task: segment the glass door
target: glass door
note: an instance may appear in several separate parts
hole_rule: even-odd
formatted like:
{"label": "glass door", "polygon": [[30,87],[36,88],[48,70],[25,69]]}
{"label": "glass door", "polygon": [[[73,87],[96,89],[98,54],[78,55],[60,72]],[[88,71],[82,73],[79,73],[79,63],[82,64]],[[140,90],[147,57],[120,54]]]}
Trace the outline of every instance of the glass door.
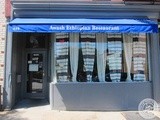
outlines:
{"label": "glass door", "polygon": [[32,98],[45,98],[46,88],[46,83],[47,77],[46,79],[47,72],[46,65],[47,67],[46,62],[46,56],[45,51],[30,51],[29,53],[28,51],[26,55],[27,59],[27,66],[26,66],[27,68],[26,75],[27,73],[26,78],[26,91],[27,97]]}

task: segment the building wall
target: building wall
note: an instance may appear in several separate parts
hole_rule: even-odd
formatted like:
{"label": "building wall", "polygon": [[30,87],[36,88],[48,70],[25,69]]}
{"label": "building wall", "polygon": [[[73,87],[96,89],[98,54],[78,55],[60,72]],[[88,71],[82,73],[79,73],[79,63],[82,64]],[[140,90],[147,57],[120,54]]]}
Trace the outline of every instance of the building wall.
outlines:
{"label": "building wall", "polygon": [[6,31],[6,25],[5,10],[5,0],[0,0],[0,7],[1,5],[0,12],[0,85],[4,84],[3,83],[4,77],[4,61],[5,51],[5,47],[6,33],[5,35]]}
{"label": "building wall", "polygon": [[[19,4],[15,4],[14,8],[15,7],[20,7],[22,4],[22,10],[15,10],[14,18],[28,17],[29,18],[34,17],[38,18],[42,17],[46,18],[50,17],[61,18],[69,16],[71,18],[81,17],[90,18],[96,18],[99,12],[99,14],[98,18],[102,18],[102,16],[107,15],[104,18],[108,18],[114,15],[118,17],[124,17],[139,16],[139,17],[143,16],[147,16],[150,18],[158,18],[159,16],[159,8],[155,6],[154,9],[157,9],[153,11],[153,6],[147,6],[146,8],[144,7],[141,9],[139,8],[143,6],[126,6],[123,9],[121,5],[117,6],[113,6],[113,9],[110,8],[110,5],[106,6],[102,6],[104,10],[103,12],[101,7],[98,7],[96,11],[94,7],[95,6],[90,6],[84,7],[82,4],[83,11],[79,6],[79,8],[71,6],[67,6],[66,8],[62,8],[65,6],[57,6],[53,6],[55,5],[50,3],[42,5],[42,3],[31,4],[27,2]],[[60,107],[63,109],[65,109],[63,105],[63,101],[59,101],[59,99],[63,100],[59,93],[66,93],[64,92],[71,93],[66,91],[70,90],[72,92],[71,88],[65,85],[67,87],[65,88],[60,86],[62,85],[57,85],[51,84],[51,94],[55,95],[50,97],[51,98],[53,97],[52,101],[54,103],[50,105],[52,105],[56,108]],[[160,100],[159,97],[160,97],[157,91],[159,91],[159,82],[157,85],[157,81],[160,77],[155,73],[157,72],[153,72],[154,78],[153,76],[152,80],[155,81],[154,84],[154,89],[153,92],[155,92],[154,97],[157,100],[155,101]],[[71,105],[73,105],[74,100],[70,100],[71,96],[70,98],[68,94],[65,95],[67,95],[65,99],[66,103],[67,102],[66,106]],[[106,86],[102,85],[104,87],[100,89],[101,91],[96,91],[98,89],[95,89],[96,93],[100,96],[102,94],[98,94],[102,91],[104,91],[105,87]],[[5,67],[10,69],[5,73],[9,72],[5,75],[8,76],[8,73],[9,75],[11,65],[9,60],[8,65],[9,66]],[[150,93],[151,91],[147,92],[143,90],[147,97],[151,97],[152,94]],[[84,95],[86,96],[90,96],[90,91],[92,90],[85,87],[83,88],[89,90],[89,92]],[[129,97],[132,100],[141,100],[144,96],[140,94],[139,94],[139,98],[142,98],[140,99],[132,99]],[[152,67],[154,68],[154,67],[158,68],[153,71],[159,71],[158,67],[155,63]],[[94,98],[95,94],[93,94],[93,96],[87,98],[87,103],[92,98]],[[8,92],[11,88],[7,88],[8,83],[6,83],[8,95],[12,94]],[[10,49],[7,50],[8,54],[9,58],[11,57],[10,50]],[[155,54],[153,54],[153,60],[156,64],[155,60],[159,61],[155,58]],[[127,105],[120,104],[123,105],[118,107],[120,108],[125,108]],[[68,109],[75,109],[76,104],[74,104],[75,106],[72,106]],[[91,103],[93,104],[97,104],[96,99]],[[48,9],[50,10],[44,12],[44,8]],[[134,93],[135,94],[139,92],[134,91],[129,91]],[[6,82],[7,80],[9,81],[10,80],[6,76]],[[128,10],[133,11],[132,14],[128,12],[130,11]],[[10,41],[11,37],[8,37],[8,41]],[[155,53],[156,48],[155,48],[152,53]],[[79,84],[78,87],[80,89],[82,88]],[[10,100],[10,97],[7,97],[8,101]],[[47,8],[49,4],[51,8]],[[76,10],[76,12],[72,12],[70,11]],[[149,83],[148,87],[151,87],[150,83]],[[118,100],[113,98],[115,97],[113,96],[111,97],[115,100]],[[16,91],[13,90],[13,91],[16,95]],[[120,11],[117,13],[116,9]],[[13,81],[15,79],[9,78]],[[86,105],[87,104],[83,104],[85,108]],[[69,15],[65,13],[70,12],[69,14]],[[155,41],[155,44],[152,46],[157,45]],[[77,87],[78,86],[73,86],[73,88]],[[124,99],[121,99],[121,104],[123,100]],[[59,12],[59,9],[63,10]],[[85,16],[83,13],[85,10]],[[109,14],[106,14],[107,10]],[[4,18],[0,16],[0,19]],[[5,17],[4,19],[4,25],[5,23]],[[4,28],[4,34],[5,32],[5,26]],[[74,94],[76,94],[76,91],[74,91]],[[56,104],[56,101],[58,101],[58,104]],[[91,104],[88,104],[89,108],[90,106]],[[98,108],[92,108],[96,110]],[[4,0],[3,1],[1,0],[0,2],[4,2]],[[87,14],[86,16],[86,11],[88,11]],[[119,89],[115,92],[116,94]],[[99,99],[100,97],[95,96]],[[64,10],[69,10],[67,11],[62,11]],[[3,42],[4,40],[5,42],[5,36],[4,38]],[[155,84],[157,86],[155,89]],[[94,10],[94,13],[91,11]],[[122,13],[124,14],[122,16],[121,12]],[[144,10],[143,12],[140,10]],[[15,55],[13,52],[13,56]],[[3,60],[4,60],[4,56],[3,56]],[[123,88],[123,84],[121,84]],[[98,86],[94,86],[95,88]],[[0,24],[3,23],[2,21]],[[2,57],[0,57],[1,60],[2,58]],[[150,88],[151,89],[146,89],[148,90],[152,89]],[[79,102],[81,102],[84,100],[80,99],[83,100]],[[110,94],[111,93],[107,94],[110,95]],[[108,98],[107,95],[106,98]],[[100,100],[99,103],[101,103]],[[17,1],[19,0],[14,0]],[[138,8],[139,10],[136,9]],[[4,17],[4,12],[3,15]],[[1,26],[0,29],[2,28]],[[1,54],[1,49],[0,52]],[[7,66],[7,61],[6,64]],[[1,71],[1,66],[0,68]],[[1,80],[1,75],[0,78]],[[89,83],[87,86],[88,87]],[[73,85],[68,85],[71,86]],[[143,87],[138,87],[141,88]],[[80,92],[82,91],[77,91]],[[56,92],[53,94],[52,93]],[[0,64],[1,65],[1,61]]]}

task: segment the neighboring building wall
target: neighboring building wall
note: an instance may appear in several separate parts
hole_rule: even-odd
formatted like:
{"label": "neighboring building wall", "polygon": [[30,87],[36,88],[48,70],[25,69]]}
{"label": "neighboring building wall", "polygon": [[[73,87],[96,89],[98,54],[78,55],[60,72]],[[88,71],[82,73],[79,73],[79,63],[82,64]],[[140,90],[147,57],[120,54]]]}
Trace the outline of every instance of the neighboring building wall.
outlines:
{"label": "neighboring building wall", "polygon": [[5,47],[6,33],[6,25],[5,10],[5,0],[0,0],[0,7],[1,5],[0,12],[0,85],[4,84],[3,83],[4,77],[4,63],[5,51]]}

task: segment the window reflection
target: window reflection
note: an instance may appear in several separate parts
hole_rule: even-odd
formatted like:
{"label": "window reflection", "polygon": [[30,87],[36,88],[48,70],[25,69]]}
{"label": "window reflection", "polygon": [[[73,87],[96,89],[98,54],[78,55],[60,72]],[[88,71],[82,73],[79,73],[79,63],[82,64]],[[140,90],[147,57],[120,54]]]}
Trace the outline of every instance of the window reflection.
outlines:
{"label": "window reflection", "polygon": [[28,35],[26,36],[30,36],[26,39],[26,48],[45,48],[46,46],[46,41],[48,38],[47,37],[48,35],[47,34],[39,33],[31,33]]}
{"label": "window reflection", "polygon": [[57,78],[59,82],[62,81],[60,82],[65,81],[63,82],[67,81],[70,81],[71,76],[70,73],[69,66],[70,68],[69,57],[69,34],[65,33],[60,33],[58,34],[57,32],[56,37],[55,49],[56,63],[56,70]]}

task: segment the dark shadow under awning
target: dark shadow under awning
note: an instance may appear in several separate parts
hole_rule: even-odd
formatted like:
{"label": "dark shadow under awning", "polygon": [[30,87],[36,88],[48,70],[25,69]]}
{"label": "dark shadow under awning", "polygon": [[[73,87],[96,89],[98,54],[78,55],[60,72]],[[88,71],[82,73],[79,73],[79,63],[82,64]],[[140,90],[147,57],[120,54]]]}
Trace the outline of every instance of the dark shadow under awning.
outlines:
{"label": "dark shadow under awning", "polygon": [[32,19],[16,18],[10,22],[8,27],[10,32],[42,32],[46,33],[63,32],[89,32],[108,33],[157,33],[158,31],[158,26],[157,22],[153,21],[149,19],[42,19],[36,18],[38,19]]}

